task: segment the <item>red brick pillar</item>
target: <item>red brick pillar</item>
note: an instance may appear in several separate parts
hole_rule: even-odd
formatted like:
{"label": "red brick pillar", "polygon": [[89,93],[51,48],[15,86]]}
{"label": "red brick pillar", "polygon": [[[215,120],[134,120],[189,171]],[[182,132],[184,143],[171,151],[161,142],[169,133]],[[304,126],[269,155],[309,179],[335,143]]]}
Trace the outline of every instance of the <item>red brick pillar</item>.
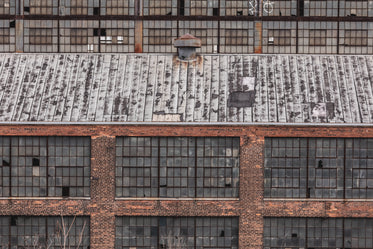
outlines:
{"label": "red brick pillar", "polygon": [[241,249],[262,249],[263,219],[262,215],[263,195],[263,154],[264,138],[258,137],[254,135],[248,135],[250,136],[241,138],[240,174],[240,204],[241,208],[240,225],[240,237],[239,244]]}
{"label": "red brick pillar", "polygon": [[115,216],[114,211],[115,189],[115,137],[105,136],[101,136],[97,137],[92,137],[91,152],[91,205],[90,230],[91,238],[90,249],[110,249],[114,248],[115,238]]}

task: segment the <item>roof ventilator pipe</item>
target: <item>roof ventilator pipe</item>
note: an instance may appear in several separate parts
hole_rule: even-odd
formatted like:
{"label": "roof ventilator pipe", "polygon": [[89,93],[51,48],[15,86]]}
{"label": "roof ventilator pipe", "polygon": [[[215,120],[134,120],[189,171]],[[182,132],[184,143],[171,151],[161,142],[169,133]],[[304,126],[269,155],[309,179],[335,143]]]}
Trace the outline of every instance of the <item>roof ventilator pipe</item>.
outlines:
{"label": "roof ventilator pipe", "polygon": [[175,39],[174,42],[174,46],[177,48],[178,52],[178,58],[182,60],[194,60],[196,57],[196,48],[200,48],[202,45],[202,43],[200,39],[195,37],[192,35],[187,33],[179,38]]}

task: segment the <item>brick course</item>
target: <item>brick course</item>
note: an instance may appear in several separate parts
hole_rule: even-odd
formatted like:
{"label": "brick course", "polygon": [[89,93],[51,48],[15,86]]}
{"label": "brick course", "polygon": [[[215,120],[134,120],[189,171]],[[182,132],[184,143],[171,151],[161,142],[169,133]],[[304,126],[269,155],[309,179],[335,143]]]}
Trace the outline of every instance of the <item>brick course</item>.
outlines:
{"label": "brick course", "polygon": [[[263,217],[373,217],[373,206],[370,200],[295,200],[263,199],[263,149],[265,137],[373,137],[373,127],[337,127],[325,126],[321,127],[305,126],[294,127],[282,126],[227,126],[223,127],[209,126],[135,126],[113,125],[2,125],[0,129],[0,135],[5,136],[91,136],[91,198],[31,198],[27,199],[17,198],[8,198],[0,199],[0,215],[86,215],[91,217],[91,249],[105,249],[114,248],[115,236],[115,216],[240,216],[240,248],[262,249]],[[115,136],[236,136],[241,138],[240,167],[240,197],[227,199],[135,199],[123,198],[115,199]]]}

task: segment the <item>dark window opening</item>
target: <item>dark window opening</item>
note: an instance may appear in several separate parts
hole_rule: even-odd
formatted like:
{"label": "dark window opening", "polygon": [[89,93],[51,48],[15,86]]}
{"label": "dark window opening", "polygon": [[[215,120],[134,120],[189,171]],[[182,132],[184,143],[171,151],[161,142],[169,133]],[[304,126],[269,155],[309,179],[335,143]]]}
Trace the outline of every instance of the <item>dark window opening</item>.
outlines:
{"label": "dark window opening", "polygon": [[180,15],[183,16],[185,15],[185,0],[180,0],[179,4],[180,3],[179,9],[180,11]]}
{"label": "dark window opening", "polygon": [[219,8],[213,8],[213,16],[219,16]]}
{"label": "dark window opening", "polygon": [[93,14],[96,15],[100,15],[100,8],[98,7],[94,7],[93,10]]}
{"label": "dark window opening", "polygon": [[96,29],[93,29],[93,36],[99,36],[100,33],[98,28],[94,28]]}
{"label": "dark window opening", "polygon": [[24,12],[25,12],[29,13],[30,11],[30,7],[24,7]]}
{"label": "dark window opening", "polygon": [[304,16],[304,0],[299,0],[299,16]]}
{"label": "dark window opening", "polygon": [[11,21],[10,20],[9,27],[11,28],[15,28],[16,24],[15,20]]}
{"label": "dark window opening", "polygon": [[322,160],[319,160],[318,164],[318,168],[322,168],[323,167],[323,163]]}
{"label": "dark window opening", "polygon": [[37,158],[32,158],[32,166],[40,166],[40,160]]}
{"label": "dark window opening", "polygon": [[8,161],[4,160],[2,162],[2,166],[10,166],[10,163]]}
{"label": "dark window opening", "polygon": [[11,226],[17,226],[17,217],[13,216],[11,216],[11,218],[10,222]]}
{"label": "dark window opening", "polygon": [[70,195],[70,187],[62,187],[62,197],[69,197]]}

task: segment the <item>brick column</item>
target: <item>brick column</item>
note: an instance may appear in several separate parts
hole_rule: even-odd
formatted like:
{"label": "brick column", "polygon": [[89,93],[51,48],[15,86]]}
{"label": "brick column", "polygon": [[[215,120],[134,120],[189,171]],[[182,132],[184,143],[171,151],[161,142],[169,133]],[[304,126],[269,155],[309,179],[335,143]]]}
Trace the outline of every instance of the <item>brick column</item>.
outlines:
{"label": "brick column", "polygon": [[262,249],[263,218],[262,215],[263,193],[263,152],[264,138],[251,135],[250,136],[241,138],[240,177],[240,204],[241,208],[240,225],[240,238],[239,242],[240,248],[244,249],[248,248],[253,249]]}
{"label": "brick column", "polygon": [[114,248],[115,238],[115,216],[114,211],[115,189],[115,137],[103,136],[99,136],[97,137],[92,137],[91,152],[91,204],[92,210],[90,220],[91,221],[90,226],[91,238],[90,249],[110,249]]}

